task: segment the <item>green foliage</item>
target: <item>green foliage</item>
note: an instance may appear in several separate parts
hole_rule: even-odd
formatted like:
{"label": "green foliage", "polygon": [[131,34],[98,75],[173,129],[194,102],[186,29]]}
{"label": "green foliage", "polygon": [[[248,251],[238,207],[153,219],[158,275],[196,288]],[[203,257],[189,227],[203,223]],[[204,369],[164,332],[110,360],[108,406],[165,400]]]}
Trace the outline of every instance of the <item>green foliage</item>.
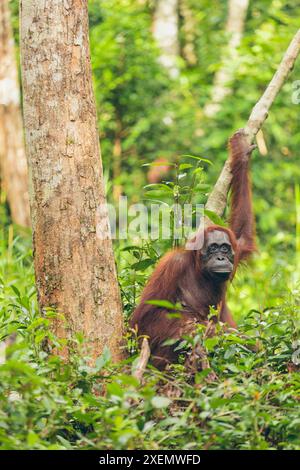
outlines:
{"label": "green foliage", "polygon": [[[218,382],[206,381],[206,372],[197,373],[193,385],[180,364],[175,367],[165,375],[149,368],[142,386],[130,374],[133,357],[116,366],[111,363],[109,350],[105,350],[92,368],[89,364],[89,358],[83,355],[83,337],[73,338],[73,350],[68,364],[55,353],[65,343],[54,336],[49,329],[53,320],[52,311],[42,318],[39,314],[36,305],[30,244],[28,237],[12,236],[11,229],[2,233],[0,248],[0,340],[12,339],[6,350],[6,362],[0,365],[0,449],[223,449],[300,449],[300,425],[298,409],[300,386],[300,373],[296,365],[299,359],[299,292],[292,296],[286,295],[277,308],[250,312],[240,324],[238,335],[222,331],[214,338],[203,340],[210,357],[211,366],[218,376]],[[201,328],[194,342],[204,337]],[[47,351],[42,347],[46,338],[48,343]],[[127,252],[135,251],[136,247],[128,247]],[[253,345],[257,345],[258,351],[253,352]]]}

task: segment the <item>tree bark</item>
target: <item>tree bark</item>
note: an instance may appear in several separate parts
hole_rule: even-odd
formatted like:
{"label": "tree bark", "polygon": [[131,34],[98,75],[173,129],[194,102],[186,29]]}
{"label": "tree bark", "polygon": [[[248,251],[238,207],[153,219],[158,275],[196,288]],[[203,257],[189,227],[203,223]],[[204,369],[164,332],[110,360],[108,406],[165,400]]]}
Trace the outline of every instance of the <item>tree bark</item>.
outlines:
{"label": "tree bark", "polygon": [[153,35],[161,51],[160,61],[163,66],[168,70],[171,77],[176,78],[179,74],[179,70],[176,62],[179,54],[178,27],[178,0],[156,0],[156,4],[153,23]]}
{"label": "tree bark", "polygon": [[42,311],[49,307],[63,313],[66,319],[66,323],[56,319],[54,327],[60,338],[79,332],[84,333],[89,349],[94,357],[100,354],[105,346],[109,347],[115,361],[122,356],[120,348],[123,331],[122,313],[111,239],[109,234],[107,213],[100,209],[105,207],[102,166],[100,154],[90,60],[87,0],[48,0],[44,2],[37,0],[20,0],[21,28],[21,57],[23,86],[25,131],[32,190],[30,195],[31,205],[35,267],[39,304]]}
{"label": "tree bark", "polygon": [[1,0],[0,9],[0,170],[3,187],[6,193],[7,199],[10,209],[13,222],[23,226],[29,226],[30,222],[27,165],[23,137],[23,128],[22,117],[20,107],[20,95],[18,79],[18,72],[12,30],[10,20],[10,14],[8,0]]}

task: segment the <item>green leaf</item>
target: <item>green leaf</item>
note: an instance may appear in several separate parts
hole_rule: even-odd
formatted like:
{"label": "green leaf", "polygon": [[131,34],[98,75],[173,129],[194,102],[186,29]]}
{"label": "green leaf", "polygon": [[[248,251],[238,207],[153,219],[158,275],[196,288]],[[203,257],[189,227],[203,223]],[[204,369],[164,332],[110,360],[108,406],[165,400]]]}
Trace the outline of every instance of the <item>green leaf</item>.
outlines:
{"label": "green leaf", "polygon": [[183,163],[179,165],[179,171],[185,170],[191,168],[193,168],[193,165],[189,163]]}
{"label": "green leaf", "polygon": [[154,189],[152,190],[148,190],[146,194],[148,199],[158,198],[165,197],[172,194],[173,196],[173,191],[167,191],[164,189]]}
{"label": "green leaf", "polygon": [[182,155],[182,157],[185,157],[195,159],[199,161],[201,161],[210,165],[212,165],[212,162],[209,160],[208,159],[197,156],[186,154]]}
{"label": "green leaf", "polygon": [[218,216],[215,212],[205,209],[204,208],[204,213],[213,223],[217,225],[224,226],[225,228],[226,224],[225,223],[220,216]]}
{"label": "green leaf", "polygon": [[67,449],[72,450],[73,448],[69,441],[66,440],[66,439],[59,435],[56,436],[56,437],[58,441],[60,441],[63,446]]}
{"label": "green leaf", "polygon": [[182,318],[182,314],[178,312],[174,312],[176,313],[168,313],[167,312],[166,317],[171,319],[174,318]]}
{"label": "green leaf", "polygon": [[21,296],[20,292],[16,286],[12,285],[11,284],[11,289],[14,291],[18,298],[22,297]]}
{"label": "green leaf", "polygon": [[149,300],[144,303],[146,303],[151,305],[155,305],[160,307],[164,307],[168,309],[175,310],[180,310],[183,308],[178,304],[174,304],[169,301],[165,300]]}
{"label": "green leaf", "polygon": [[142,251],[141,247],[140,247],[136,245],[131,245],[127,246],[121,249],[121,251],[127,251],[138,250]]}
{"label": "green leaf", "polygon": [[107,392],[110,396],[115,397],[123,397],[124,393],[124,389],[117,383],[116,382],[112,382],[107,384]]}
{"label": "green leaf", "polygon": [[176,164],[169,162],[151,162],[153,163],[148,163],[142,164],[142,167],[146,167],[151,166],[155,167],[164,166],[176,166]]}
{"label": "green leaf", "polygon": [[30,448],[31,447],[32,447],[40,440],[38,435],[33,431],[29,429],[27,437],[27,442]]}
{"label": "green leaf", "polygon": [[239,373],[240,371],[236,365],[232,364],[227,364],[227,369],[235,373]]}
{"label": "green leaf", "polygon": [[176,344],[178,341],[178,339],[177,339],[172,338],[168,339],[163,342],[163,346],[168,346]]}
{"label": "green leaf", "polygon": [[150,266],[156,263],[156,260],[155,260],[148,258],[146,259],[145,259],[133,264],[133,265],[130,267],[136,271],[144,271]]}
{"label": "green leaf", "polygon": [[209,350],[207,351],[212,351],[219,342],[219,338],[217,337],[212,337],[214,338],[209,338],[205,339],[204,343],[206,348]]}
{"label": "green leaf", "polygon": [[157,189],[157,190],[161,189],[160,190],[168,192],[173,194],[173,189],[169,186],[167,184],[161,183],[151,183],[153,184],[149,184],[145,186],[144,185],[144,189],[150,190],[152,191]]}
{"label": "green leaf", "polygon": [[99,371],[102,369],[110,362],[111,358],[111,353],[108,347],[106,345],[101,355],[96,359],[95,364],[97,370]]}

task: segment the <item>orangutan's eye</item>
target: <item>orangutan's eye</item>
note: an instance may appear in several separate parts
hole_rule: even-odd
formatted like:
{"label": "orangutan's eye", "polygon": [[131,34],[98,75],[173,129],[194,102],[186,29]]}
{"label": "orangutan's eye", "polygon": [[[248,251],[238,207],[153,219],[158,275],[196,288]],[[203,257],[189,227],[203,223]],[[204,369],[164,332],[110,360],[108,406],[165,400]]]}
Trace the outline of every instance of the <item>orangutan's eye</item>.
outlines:
{"label": "orangutan's eye", "polygon": [[221,247],[221,251],[222,253],[226,253],[230,252],[231,248],[232,247],[228,244],[222,244]]}
{"label": "orangutan's eye", "polygon": [[209,246],[209,250],[212,254],[213,253],[217,251],[219,247],[218,244],[214,243]]}

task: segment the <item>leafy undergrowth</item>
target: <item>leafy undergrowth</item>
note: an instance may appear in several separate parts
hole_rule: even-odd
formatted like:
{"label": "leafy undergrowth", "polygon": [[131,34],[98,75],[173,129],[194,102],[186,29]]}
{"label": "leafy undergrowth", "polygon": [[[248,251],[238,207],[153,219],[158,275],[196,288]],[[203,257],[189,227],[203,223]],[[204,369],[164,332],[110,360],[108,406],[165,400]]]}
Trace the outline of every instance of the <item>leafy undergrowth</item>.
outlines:
{"label": "leafy undergrowth", "polygon": [[298,341],[299,310],[296,295],[277,308],[262,312],[250,311],[238,329],[259,347],[255,353],[249,349],[249,341],[229,332],[205,341],[212,367],[218,376],[218,381],[209,383],[205,378],[206,372],[198,372],[193,384],[180,365],[163,375],[148,367],[142,386],[130,375],[133,357],[116,366],[110,363],[109,351],[105,351],[94,367],[90,367],[88,359],[82,359],[83,338],[78,337],[73,340],[74,351],[68,364],[52,351],[46,353],[41,346],[46,338],[57,348],[61,345],[48,329],[54,314],[41,318],[37,312],[33,279],[30,243],[9,236],[0,248],[0,340],[10,339],[12,344],[7,346],[6,360],[0,367],[0,449],[241,449],[300,449],[300,375],[297,365],[300,359],[300,345]]}

